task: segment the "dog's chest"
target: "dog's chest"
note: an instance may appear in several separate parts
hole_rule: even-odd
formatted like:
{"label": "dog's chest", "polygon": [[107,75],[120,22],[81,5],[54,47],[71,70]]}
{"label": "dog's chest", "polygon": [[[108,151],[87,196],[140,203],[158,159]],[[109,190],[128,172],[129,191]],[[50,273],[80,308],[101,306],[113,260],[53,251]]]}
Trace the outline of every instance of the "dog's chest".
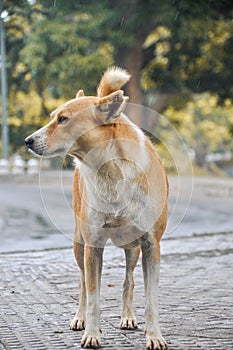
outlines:
{"label": "dog's chest", "polygon": [[147,195],[145,189],[145,180],[139,168],[131,162],[122,160],[107,163],[100,167],[94,175],[86,178],[88,210],[88,221],[97,224],[102,227],[116,227],[125,224],[133,219],[145,204],[147,200]]}

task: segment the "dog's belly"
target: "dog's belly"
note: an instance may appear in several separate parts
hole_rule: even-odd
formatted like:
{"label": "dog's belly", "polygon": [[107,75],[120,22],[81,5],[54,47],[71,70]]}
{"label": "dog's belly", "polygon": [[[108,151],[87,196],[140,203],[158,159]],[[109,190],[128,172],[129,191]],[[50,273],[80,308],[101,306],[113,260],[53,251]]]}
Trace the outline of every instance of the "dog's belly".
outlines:
{"label": "dog's belly", "polygon": [[134,247],[140,244],[139,241],[140,239],[147,231],[140,229],[136,223],[134,218],[131,217],[125,213],[121,215],[116,215],[98,212],[92,210],[91,216],[89,218],[89,229],[92,233],[92,236],[96,238],[96,240],[101,239],[103,236],[106,240],[110,239],[114,245],[127,248]]}
{"label": "dog's belly", "polygon": [[140,243],[141,238],[146,234],[135,227],[133,226],[123,226],[118,228],[110,229],[110,239],[112,243],[116,246],[124,248],[132,248],[138,246]]}

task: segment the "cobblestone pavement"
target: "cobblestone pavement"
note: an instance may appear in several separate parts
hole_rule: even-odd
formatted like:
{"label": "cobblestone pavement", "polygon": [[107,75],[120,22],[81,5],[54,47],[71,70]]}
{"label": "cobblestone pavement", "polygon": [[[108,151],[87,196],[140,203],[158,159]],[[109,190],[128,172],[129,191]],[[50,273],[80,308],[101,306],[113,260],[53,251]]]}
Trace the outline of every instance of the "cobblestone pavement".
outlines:
{"label": "cobblestone pavement", "polygon": [[[74,332],[69,329],[69,324],[74,315],[77,306],[79,273],[74,260],[72,249],[73,214],[70,207],[68,211],[63,197],[66,193],[67,203],[71,202],[71,191],[72,173],[65,175],[64,192],[58,190],[61,180],[47,174],[41,192],[38,185],[38,179],[22,178],[0,180],[0,350],[22,349],[31,350],[51,350],[80,349],[80,341],[83,332]],[[233,350],[233,275],[232,271],[233,261],[233,218],[232,214],[233,202],[233,179],[222,179],[196,178],[194,182],[194,190],[189,210],[182,223],[174,232],[167,233],[162,241],[162,255],[160,281],[160,321],[162,332],[169,345],[169,350],[215,350]],[[135,271],[135,293],[134,304],[138,322],[138,329],[134,331],[124,331],[119,329],[121,306],[121,297],[124,274],[124,254],[119,248],[107,247],[105,252],[101,294],[101,313],[102,345],[103,349],[145,349],[144,326],[144,300],[143,281],[140,261]],[[182,185],[181,195],[174,217],[180,217],[187,204],[187,189],[191,182],[185,178],[180,181]],[[175,178],[170,180],[170,209],[176,201],[177,182]],[[55,222],[49,222],[40,196],[46,201],[46,207]],[[62,235],[57,228],[62,228],[66,235]]]}
{"label": "cobblestone pavement", "polygon": [[[74,349],[80,349],[80,343],[82,332],[76,332],[69,330],[69,323],[74,315],[78,295],[77,288],[79,273],[76,267],[71,248],[35,252],[13,253],[0,254],[1,272],[0,290],[1,294],[0,305],[1,310],[0,319],[0,349],[25,349],[29,350]],[[186,349],[193,350],[203,349],[208,350],[221,349],[225,350],[233,348],[232,275],[233,252],[232,245],[228,247],[208,247],[208,242],[199,248],[194,246],[195,251],[187,251],[181,254],[171,252],[163,255],[161,265],[160,290],[160,321],[163,334],[168,343],[170,350]],[[101,294],[101,315],[102,343],[103,349],[144,349],[145,339],[143,332],[144,324],[144,297],[141,267],[140,261],[135,272],[135,293],[134,304],[138,322],[138,329],[134,331],[124,331],[119,329],[122,285],[124,274],[124,264],[123,253],[119,248],[107,247],[105,254]],[[233,234],[229,233],[221,236],[232,242]],[[163,242],[163,250],[169,249],[169,240]],[[182,237],[178,243],[182,247]],[[199,238],[194,236],[192,242]],[[215,234],[209,240],[214,240]]]}

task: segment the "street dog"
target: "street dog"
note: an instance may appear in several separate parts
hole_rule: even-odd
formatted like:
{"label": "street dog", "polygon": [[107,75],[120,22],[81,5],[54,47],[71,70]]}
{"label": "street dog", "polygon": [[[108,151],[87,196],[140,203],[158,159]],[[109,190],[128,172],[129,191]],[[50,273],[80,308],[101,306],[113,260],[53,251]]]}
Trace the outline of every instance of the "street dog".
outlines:
{"label": "street dog", "polygon": [[132,304],[134,283],[133,272],[141,251],[145,294],[145,325],[146,345],[147,349],[168,349],[160,330],[158,316],[158,290],[160,255],[160,240],[165,230],[167,218],[167,208],[168,186],[167,178],[161,161],[148,137],[123,113],[129,99],[121,89],[130,79],[128,72],[118,67],[112,67],[107,70],[102,77],[98,87],[97,96],[85,96],[83,90],[79,90],[75,98],[63,104],[51,113],[49,123],[25,139],[26,146],[35,154],[42,157],[63,156],[70,153],[75,159],[75,168],[73,186],[73,206],[76,224],[74,236],[74,254],[80,270],[80,285],[79,304],[75,316],[70,325],[71,330],[85,330],[81,342],[83,348],[97,348],[101,346],[100,335],[100,310],[99,303],[103,250],[107,241],[111,240],[114,245],[124,249],[126,261],[126,271],[123,289],[123,305],[120,325],[120,329],[134,329],[138,327]]}

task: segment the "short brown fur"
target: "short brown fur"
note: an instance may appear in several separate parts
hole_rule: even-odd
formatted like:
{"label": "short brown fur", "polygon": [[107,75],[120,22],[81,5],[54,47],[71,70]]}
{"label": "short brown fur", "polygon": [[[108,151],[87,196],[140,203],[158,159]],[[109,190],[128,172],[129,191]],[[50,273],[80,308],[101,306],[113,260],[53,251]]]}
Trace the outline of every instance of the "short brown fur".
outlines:
{"label": "short brown fur", "polygon": [[137,322],[132,305],[134,283],[133,273],[141,248],[146,301],[145,318],[146,348],[165,350],[167,346],[159,328],[158,315],[158,284],[160,253],[160,240],[166,227],[167,213],[168,182],[162,163],[149,139],[122,113],[128,100],[120,89],[131,77],[126,71],[114,66],[103,75],[98,88],[98,96],[85,96],[83,90],[79,90],[75,99],[69,101],[61,106],[51,113],[49,124],[28,137],[25,141],[29,148],[38,155],[48,157],[69,153],[76,159],[77,163],[74,174],[73,189],[73,206],[76,224],[74,236],[74,254],[80,270],[80,291],[79,306],[70,326],[72,330],[80,330],[85,329],[81,344],[85,348],[100,348],[99,301],[103,249],[108,239],[125,250],[126,262],[126,272],[123,290],[123,305],[120,328],[125,329],[133,329],[137,327]]}

